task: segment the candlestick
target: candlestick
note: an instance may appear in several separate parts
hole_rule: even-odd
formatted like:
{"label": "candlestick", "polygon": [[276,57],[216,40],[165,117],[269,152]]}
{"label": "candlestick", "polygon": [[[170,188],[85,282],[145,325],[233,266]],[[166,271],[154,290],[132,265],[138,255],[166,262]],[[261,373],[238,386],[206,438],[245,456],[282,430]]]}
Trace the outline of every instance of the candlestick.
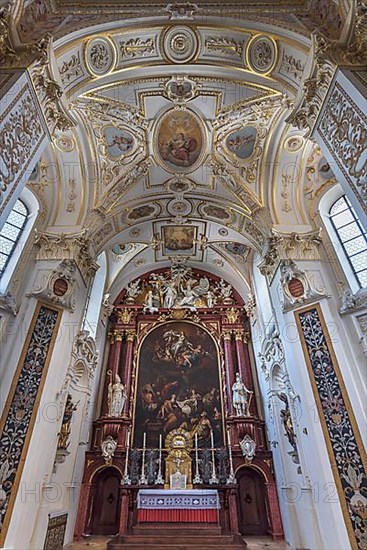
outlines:
{"label": "candlestick", "polygon": [[161,463],[162,465],[162,434],[160,434],[159,437],[159,450],[158,469],[158,473],[156,479],[156,484],[164,484],[164,480],[162,476]]}
{"label": "candlestick", "polygon": [[227,432],[228,442],[229,464],[230,464],[230,472],[226,482],[228,486],[229,485],[235,484],[237,483],[234,471],[233,464],[232,453],[230,435],[229,431]]}
{"label": "candlestick", "polygon": [[131,485],[131,480],[128,474],[128,468],[129,450],[130,436],[130,432],[128,429],[127,433],[126,444],[126,454],[124,472],[123,481],[122,479],[122,484],[127,485]]}
{"label": "candlestick", "polygon": [[148,483],[148,481],[145,475],[145,460],[146,440],[146,434],[144,431],[143,438],[143,443],[142,460],[141,475],[139,479],[139,484],[142,485],[147,485]]}
{"label": "candlestick", "polygon": [[199,471],[198,452],[198,440],[197,433],[195,433],[195,476],[193,480],[193,483],[196,484],[201,484],[202,482]]}
{"label": "candlestick", "polygon": [[215,461],[214,442],[213,432],[211,429],[211,442],[212,462],[212,475],[209,481],[210,484],[217,484],[220,482],[219,481],[216,474]]}

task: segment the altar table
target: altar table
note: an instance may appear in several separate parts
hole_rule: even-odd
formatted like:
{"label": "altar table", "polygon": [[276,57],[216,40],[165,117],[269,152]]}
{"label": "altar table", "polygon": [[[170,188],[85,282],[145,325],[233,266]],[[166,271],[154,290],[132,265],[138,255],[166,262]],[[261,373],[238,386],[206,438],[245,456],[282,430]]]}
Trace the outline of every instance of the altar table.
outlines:
{"label": "altar table", "polygon": [[216,523],[220,520],[218,516],[220,505],[218,491],[210,489],[204,489],[200,490],[194,489],[179,490],[171,489],[164,490],[158,489],[143,489],[138,492],[137,506],[138,516],[138,522],[193,522]]}

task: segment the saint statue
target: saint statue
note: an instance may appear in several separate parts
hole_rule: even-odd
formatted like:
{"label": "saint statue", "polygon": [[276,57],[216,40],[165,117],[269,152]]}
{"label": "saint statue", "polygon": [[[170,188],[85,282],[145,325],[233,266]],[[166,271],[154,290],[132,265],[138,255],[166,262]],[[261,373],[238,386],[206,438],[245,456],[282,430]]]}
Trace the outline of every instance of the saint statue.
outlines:
{"label": "saint statue", "polygon": [[72,395],[68,394],[64,412],[61,428],[59,434],[58,445],[58,449],[67,449],[69,442],[69,438],[71,430],[71,424],[72,420],[73,412],[77,410],[79,402],[75,404],[72,401]]}
{"label": "saint statue", "polygon": [[235,382],[232,387],[233,396],[232,399],[236,414],[239,417],[244,416],[248,416],[249,412],[250,400],[253,393],[252,391],[247,389],[241,378],[239,373],[237,373]]}
{"label": "saint statue", "polygon": [[112,371],[109,370],[108,373],[110,377],[110,381],[108,387],[108,417],[117,417],[121,416],[122,411],[124,407],[127,396],[126,394],[125,387],[121,382],[120,376],[116,372],[114,384],[112,381]]}

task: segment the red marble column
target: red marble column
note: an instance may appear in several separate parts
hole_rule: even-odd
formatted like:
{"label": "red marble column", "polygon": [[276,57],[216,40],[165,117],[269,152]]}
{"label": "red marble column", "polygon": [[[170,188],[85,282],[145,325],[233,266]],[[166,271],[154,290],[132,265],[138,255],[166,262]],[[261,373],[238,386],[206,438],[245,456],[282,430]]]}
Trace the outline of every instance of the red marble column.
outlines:
{"label": "red marble column", "polygon": [[90,513],[90,509],[89,509],[92,504],[90,501],[90,496],[92,485],[92,483],[83,483],[81,487],[78,511],[77,518],[75,526],[74,535],[74,540],[79,540],[84,533],[86,528],[86,524],[88,520],[88,514]]}
{"label": "red marble column", "polygon": [[133,351],[135,334],[135,330],[125,330],[126,338],[125,360],[124,369],[124,384],[126,389],[127,397],[124,408],[123,414],[128,414],[130,405],[131,393],[132,374],[133,366]]}
{"label": "red marble column", "polygon": [[243,329],[235,329],[235,339],[237,358],[238,369],[242,379],[245,385],[249,390],[253,390],[252,375],[249,355],[247,347],[247,343],[244,342],[244,337],[245,335]]}
{"label": "red marble column", "polygon": [[113,334],[113,340],[111,343],[109,359],[108,369],[112,371],[114,377],[119,371],[120,360],[122,343],[122,334],[115,330]]}
{"label": "red marble column", "polygon": [[276,486],[274,482],[269,482],[265,484],[267,497],[269,506],[269,517],[271,525],[270,524],[271,533],[274,539],[283,539],[284,536],[283,531],[278,499]]}
{"label": "red marble column", "polygon": [[232,331],[227,329],[223,330],[224,354],[224,365],[226,377],[227,395],[227,409],[229,414],[232,415],[234,414],[232,399],[232,386],[234,382],[235,378],[232,351]]}

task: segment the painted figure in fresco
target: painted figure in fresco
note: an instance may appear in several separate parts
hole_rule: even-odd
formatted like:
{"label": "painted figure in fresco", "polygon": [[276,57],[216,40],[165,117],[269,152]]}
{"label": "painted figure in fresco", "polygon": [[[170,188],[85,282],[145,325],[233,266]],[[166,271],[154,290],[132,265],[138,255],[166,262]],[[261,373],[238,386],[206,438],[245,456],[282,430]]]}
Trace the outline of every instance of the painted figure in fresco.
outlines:
{"label": "painted figure in fresco", "polygon": [[255,137],[252,135],[248,136],[237,136],[233,138],[228,139],[228,148],[233,152],[245,147],[249,144],[255,141]]}
{"label": "painted figure in fresco", "polygon": [[192,137],[187,136],[182,132],[180,132],[162,146],[162,157],[166,160],[170,160],[173,164],[184,165],[189,165],[190,161],[191,153],[195,152],[198,145],[196,139]]}
{"label": "painted figure in fresco", "polygon": [[249,398],[253,392],[247,389],[245,385],[242,381],[239,373],[237,373],[235,382],[232,387],[233,397],[233,405],[235,409],[237,416],[248,416],[249,412],[248,413],[249,405]]}
{"label": "painted figure in fresco", "polygon": [[133,144],[133,138],[129,138],[121,134],[119,135],[114,135],[111,142],[107,144],[109,148],[113,147],[116,145],[119,149],[121,152],[125,153],[129,151],[132,148]]}
{"label": "painted figure in fresco", "polygon": [[73,404],[72,399],[72,395],[68,394],[63,417],[62,422],[61,428],[59,434],[58,445],[58,449],[67,449],[69,442],[68,440],[70,435],[73,412],[76,411],[79,403]]}
{"label": "painted figure in fresco", "polygon": [[121,416],[122,411],[124,407],[127,396],[126,394],[125,387],[121,382],[120,376],[116,372],[115,379],[115,383],[112,382],[112,371],[109,370],[110,380],[108,387],[108,416],[113,417],[117,417]]}

